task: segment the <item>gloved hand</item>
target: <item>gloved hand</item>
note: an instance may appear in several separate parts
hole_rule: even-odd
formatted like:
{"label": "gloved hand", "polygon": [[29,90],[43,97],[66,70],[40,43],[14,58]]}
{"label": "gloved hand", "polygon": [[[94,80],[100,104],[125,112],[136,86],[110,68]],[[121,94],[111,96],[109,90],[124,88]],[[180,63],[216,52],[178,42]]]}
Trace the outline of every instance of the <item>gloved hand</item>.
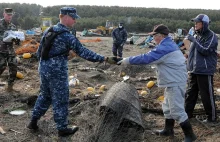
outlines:
{"label": "gloved hand", "polygon": [[19,45],[20,43],[20,39],[18,39],[17,37],[15,38],[11,41],[15,43],[15,45]]}
{"label": "gloved hand", "polygon": [[38,60],[39,59],[36,52],[35,53],[31,53],[31,57],[34,58]]}
{"label": "gloved hand", "polygon": [[106,62],[110,64],[118,64],[116,63],[123,59],[124,58],[118,58],[114,56],[115,57],[108,57],[106,58]]}
{"label": "gloved hand", "polygon": [[131,64],[129,62],[129,58],[125,58],[121,59],[121,60],[117,62],[117,65],[124,65]]}
{"label": "gloved hand", "polygon": [[192,35],[188,34],[186,37],[186,39],[187,39],[192,42],[196,41],[196,40]]}

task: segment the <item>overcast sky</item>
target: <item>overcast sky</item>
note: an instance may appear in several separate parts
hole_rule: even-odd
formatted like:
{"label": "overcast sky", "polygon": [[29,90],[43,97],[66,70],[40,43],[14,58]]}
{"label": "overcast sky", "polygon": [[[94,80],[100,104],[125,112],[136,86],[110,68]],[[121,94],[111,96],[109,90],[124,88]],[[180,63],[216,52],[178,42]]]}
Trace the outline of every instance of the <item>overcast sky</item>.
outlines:
{"label": "overcast sky", "polygon": [[145,7],[150,8],[148,7],[163,8],[182,9],[211,9],[220,10],[220,6],[217,3],[218,0],[211,0],[207,1],[199,0],[71,0],[53,0],[53,3],[52,0],[0,0],[0,3],[22,3],[37,4],[41,5],[45,7],[47,6],[60,5],[90,5],[109,6],[117,6],[136,7]]}

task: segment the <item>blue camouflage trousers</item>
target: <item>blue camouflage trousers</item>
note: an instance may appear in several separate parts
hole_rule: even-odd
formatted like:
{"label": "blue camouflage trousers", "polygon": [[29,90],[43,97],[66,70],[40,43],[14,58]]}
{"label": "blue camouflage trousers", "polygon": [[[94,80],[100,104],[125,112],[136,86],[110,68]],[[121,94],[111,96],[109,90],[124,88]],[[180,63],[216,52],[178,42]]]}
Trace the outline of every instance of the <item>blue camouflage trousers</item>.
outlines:
{"label": "blue camouflage trousers", "polygon": [[45,61],[41,61],[39,68],[39,72],[41,81],[40,88],[40,93],[34,107],[32,115],[32,120],[39,120],[41,116],[43,116],[46,112],[51,104],[52,104],[54,117],[54,121],[56,122],[58,130],[62,130],[66,128],[68,124],[67,116],[68,116],[69,89],[68,80],[68,70],[66,66],[60,67],[55,66],[51,65]]}
{"label": "blue camouflage trousers", "polygon": [[123,46],[121,46],[117,44],[114,43],[112,49],[113,55],[115,56],[122,57]]}

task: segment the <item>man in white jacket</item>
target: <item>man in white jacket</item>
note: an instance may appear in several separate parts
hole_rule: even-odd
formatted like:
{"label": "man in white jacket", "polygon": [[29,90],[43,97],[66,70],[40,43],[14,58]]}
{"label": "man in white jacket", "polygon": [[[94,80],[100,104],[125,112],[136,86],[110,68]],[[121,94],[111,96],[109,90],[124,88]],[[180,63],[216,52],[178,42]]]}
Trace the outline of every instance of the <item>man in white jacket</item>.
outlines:
{"label": "man in white jacket", "polygon": [[171,136],[175,135],[173,131],[175,120],[179,123],[185,135],[185,142],[191,142],[197,139],[193,132],[192,127],[188,119],[188,117],[185,111],[184,106],[185,92],[187,80],[187,73],[185,61],[185,58],[176,43],[172,41],[172,39],[168,36],[169,30],[167,26],[161,24],[156,26],[152,32],[148,34],[153,35],[155,41],[157,45],[156,47],[147,53],[136,56],[125,58],[117,63],[120,64],[131,64],[136,65],[155,64],[157,68],[157,75],[158,83],[159,87],[165,87],[164,97],[164,101],[162,105],[163,112],[165,117],[165,128],[162,130],[158,130],[154,132],[158,135]]}

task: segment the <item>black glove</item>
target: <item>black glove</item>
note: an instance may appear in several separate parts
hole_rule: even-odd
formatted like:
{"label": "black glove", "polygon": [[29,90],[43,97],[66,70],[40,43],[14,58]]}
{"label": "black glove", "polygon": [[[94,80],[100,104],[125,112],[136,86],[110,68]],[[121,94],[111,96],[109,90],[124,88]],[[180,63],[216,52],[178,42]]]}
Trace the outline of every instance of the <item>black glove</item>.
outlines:
{"label": "black glove", "polygon": [[32,57],[33,58],[39,60],[38,55],[37,57],[37,53],[31,53]]}
{"label": "black glove", "polygon": [[19,45],[20,43],[20,38],[19,40],[17,37],[11,41],[15,43],[15,45]]}
{"label": "black glove", "polygon": [[124,58],[111,57],[107,57],[106,62],[110,64],[118,64],[116,63],[123,59]]}
{"label": "black glove", "polygon": [[192,35],[188,34],[186,37],[186,39],[187,39],[192,42],[196,41],[196,40]]}

